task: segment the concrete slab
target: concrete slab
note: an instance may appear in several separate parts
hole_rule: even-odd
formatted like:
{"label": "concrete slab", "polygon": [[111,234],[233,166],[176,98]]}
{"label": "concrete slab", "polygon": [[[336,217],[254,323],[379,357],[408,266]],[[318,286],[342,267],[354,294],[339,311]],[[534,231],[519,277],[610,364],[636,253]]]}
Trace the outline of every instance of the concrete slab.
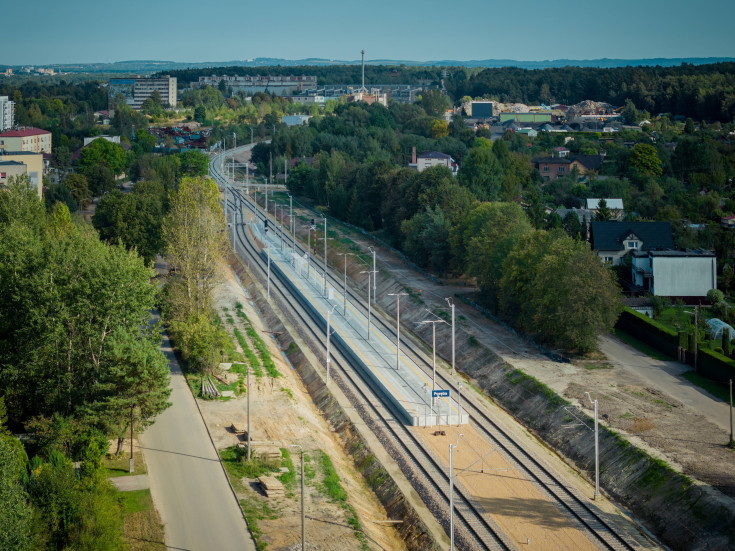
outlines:
{"label": "concrete slab", "polygon": [[149,485],[148,476],[144,474],[143,475],[127,476],[114,477],[109,479],[116,488],[120,491],[130,491],[148,489]]}

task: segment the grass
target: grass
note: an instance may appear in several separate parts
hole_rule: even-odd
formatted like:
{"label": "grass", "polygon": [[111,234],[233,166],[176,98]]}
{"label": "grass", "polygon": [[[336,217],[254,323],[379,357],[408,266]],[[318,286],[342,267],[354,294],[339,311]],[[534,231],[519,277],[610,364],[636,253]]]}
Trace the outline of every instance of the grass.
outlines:
{"label": "grass", "polygon": [[232,484],[236,489],[243,490],[244,486],[240,479],[244,478],[253,479],[279,470],[279,465],[267,463],[253,456],[249,462],[246,458],[246,450],[233,446],[220,451],[221,458]]}
{"label": "grass", "polygon": [[285,393],[292,401],[294,398],[292,391],[288,388],[284,388],[286,387],[282,388],[281,387],[281,391]]}
{"label": "grass", "polygon": [[632,347],[654,359],[662,361],[673,361],[674,359],[627,333],[616,328],[614,331],[615,336]]}
{"label": "grass", "polygon": [[326,495],[336,502],[345,502],[347,498],[347,494],[342,486],[338,475],[328,455],[322,451],[320,451],[320,461],[324,477],[321,488],[324,494]]}
{"label": "grass", "polygon": [[129,441],[126,438],[127,448],[123,448],[123,454],[119,457],[112,454],[103,458],[102,465],[106,478],[113,478],[123,476],[131,476],[135,475],[146,474],[147,470],[141,452],[138,451],[134,452],[134,472],[129,474]]}
{"label": "grass", "polygon": [[292,490],[296,479],[296,473],[292,459],[289,450],[286,448],[280,448],[282,453],[282,461],[281,466],[286,468],[289,470],[277,477],[288,490]]}
{"label": "grass", "polygon": [[273,378],[281,377],[280,373],[277,369],[265,342],[255,330],[247,316],[242,310],[242,305],[237,307],[240,303],[236,303],[237,315],[246,325],[246,333],[258,351],[260,358],[260,360],[268,375]]}
{"label": "grass", "polygon": [[165,551],[166,547],[164,541],[164,528],[153,504],[149,489],[128,492],[120,492],[120,498],[123,503],[125,511],[124,528],[125,537],[129,551],[160,550]]}
{"label": "grass", "polygon": [[684,378],[706,391],[727,403],[729,403],[729,390],[721,385],[712,381],[701,375],[693,371],[689,371],[682,374]]}
{"label": "grass", "polygon": [[273,520],[279,518],[278,512],[270,507],[269,503],[258,496],[257,498],[241,499],[240,503],[244,513],[250,532],[253,537],[257,551],[266,551],[269,545],[261,539],[263,534],[258,523],[259,520]]}
{"label": "grass", "polygon": [[247,341],[240,331],[236,328],[232,329],[243,351],[243,354],[246,356],[256,378],[261,378],[263,374],[260,363],[257,357],[250,347]]}
{"label": "grass", "polygon": [[584,364],[584,366],[586,370],[607,369],[612,369],[612,365],[607,363],[597,364],[591,364],[587,363],[589,364]]}

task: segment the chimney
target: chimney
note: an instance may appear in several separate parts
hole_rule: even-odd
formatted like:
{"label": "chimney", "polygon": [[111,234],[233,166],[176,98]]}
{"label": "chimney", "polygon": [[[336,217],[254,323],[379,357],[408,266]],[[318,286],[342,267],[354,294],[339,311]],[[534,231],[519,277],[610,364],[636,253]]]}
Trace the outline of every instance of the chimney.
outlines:
{"label": "chimney", "polygon": [[412,149],[412,164],[415,165],[417,164],[417,159],[416,148],[415,145]]}

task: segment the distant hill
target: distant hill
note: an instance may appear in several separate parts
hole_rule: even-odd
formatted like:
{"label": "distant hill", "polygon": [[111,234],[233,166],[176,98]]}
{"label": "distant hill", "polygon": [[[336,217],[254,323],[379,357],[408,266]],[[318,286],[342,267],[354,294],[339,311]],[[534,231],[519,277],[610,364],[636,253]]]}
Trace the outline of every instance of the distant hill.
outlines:
{"label": "distant hill", "polygon": [[[360,64],[361,60],[338,60],[318,58],[309,58],[294,60],[264,57],[245,60],[198,62],[179,62],[156,60],[133,60],[110,63],[84,63],[39,65],[56,69],[61,72],[110,73],[139,73],[144,74],[172,70],[235,66],[249,67],[288,66],[327,66]],[[376,59],[366,61],[367,65],[445,66],[490,68],[513,67],[528,69],[552,68],[569,66],[584,67],[611,68],[633,66],[657,66],[668,67],[680,65],[684,63],[698,65],[735,61],[732,57],[726,58],[659,58],[637,59],[612,59],[576,60],[567,59],[528,61],[522,61],[506,59],[464,60],[432,60],[428,61]],[[0,65],[0,70],[9,67],[19,72],[22,66],[12,66]]]}

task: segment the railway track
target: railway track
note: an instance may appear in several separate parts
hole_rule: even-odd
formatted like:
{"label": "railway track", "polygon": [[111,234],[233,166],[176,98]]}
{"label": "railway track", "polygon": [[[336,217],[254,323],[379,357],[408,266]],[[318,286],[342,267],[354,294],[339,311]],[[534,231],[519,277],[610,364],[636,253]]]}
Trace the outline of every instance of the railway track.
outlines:
{"label": "railway track", "polygon": [[[525,450],[519,441],[494,421],[472,394],[466,393],[462,402],[470,417],[470,424],[504,455],[511,465],[533,482],[563,511],[577,522],[580,527],[603,549],[619,550],[636,549],[611,525],[578,493],[564,484],[563,480]],[[423,475],[438,491],[437,476],[448,483],[448,479],[442,468],[427,450],[420,451],[424,446],[401,424],[392,419],[383,419],[384,426],[410,457],[422,465]],[[430,368],[430,361],[412,340],[405,338],[401,343],[401,352],[410,357],[427,372]],[[465,507],[468,512],[474,511],[476,521],[485,517],[472,504],[472,498],[460,490],[463,504],[457,507],[458,514]],[[344,368],[345,359],[341,357],[341,371],[360,397],[366,398],[372,393],[365,388],[360,388]],[[496,528],[488,525],[487,529],[495,541],[492,548],[512,548],[504,536],[498,534]],[[353,307],[366,313],[365,298],[348,288],[348,299]],[[395,328],[378,315],[374,315],[373,320],[388,337],[395,337]],[[445,387],[457,392],[456,382],[441,370],[437,370],[437,376]],[[241,205],[246,205],[254,215],[262,219],[265,215],[249,201],[236,191]],[[342,285],[342,281],[327,270],[327,277],[338,290]],[[473,522],[462,515],[464,528],[477,535],[472,526]],[[310,332],[317,342],[322,343],[322,335],[317,335],[311,328]],[[307,251],[297,240],[296,247],[302,254]],[[280,288],[278,291],[288,303],[293,303]],[[240,245],[248,249],[241,236],[237,231]],[[433,510],[438,519],[442,521],[441,511]],[[416,454],[422,454],[426,459],[419,461]],[[308,323],[304,323],[305,328],[313,327]],[[257,264],[262,268],[263,259]],[[306,322],[302,312],[301,319]],[[423,467],[428,462],[431,466]],[[448,524],[445,517],[443,524]],[[444,497],[448,503],[446,492]],[[372,409],[378,414],[377,408]]]}

